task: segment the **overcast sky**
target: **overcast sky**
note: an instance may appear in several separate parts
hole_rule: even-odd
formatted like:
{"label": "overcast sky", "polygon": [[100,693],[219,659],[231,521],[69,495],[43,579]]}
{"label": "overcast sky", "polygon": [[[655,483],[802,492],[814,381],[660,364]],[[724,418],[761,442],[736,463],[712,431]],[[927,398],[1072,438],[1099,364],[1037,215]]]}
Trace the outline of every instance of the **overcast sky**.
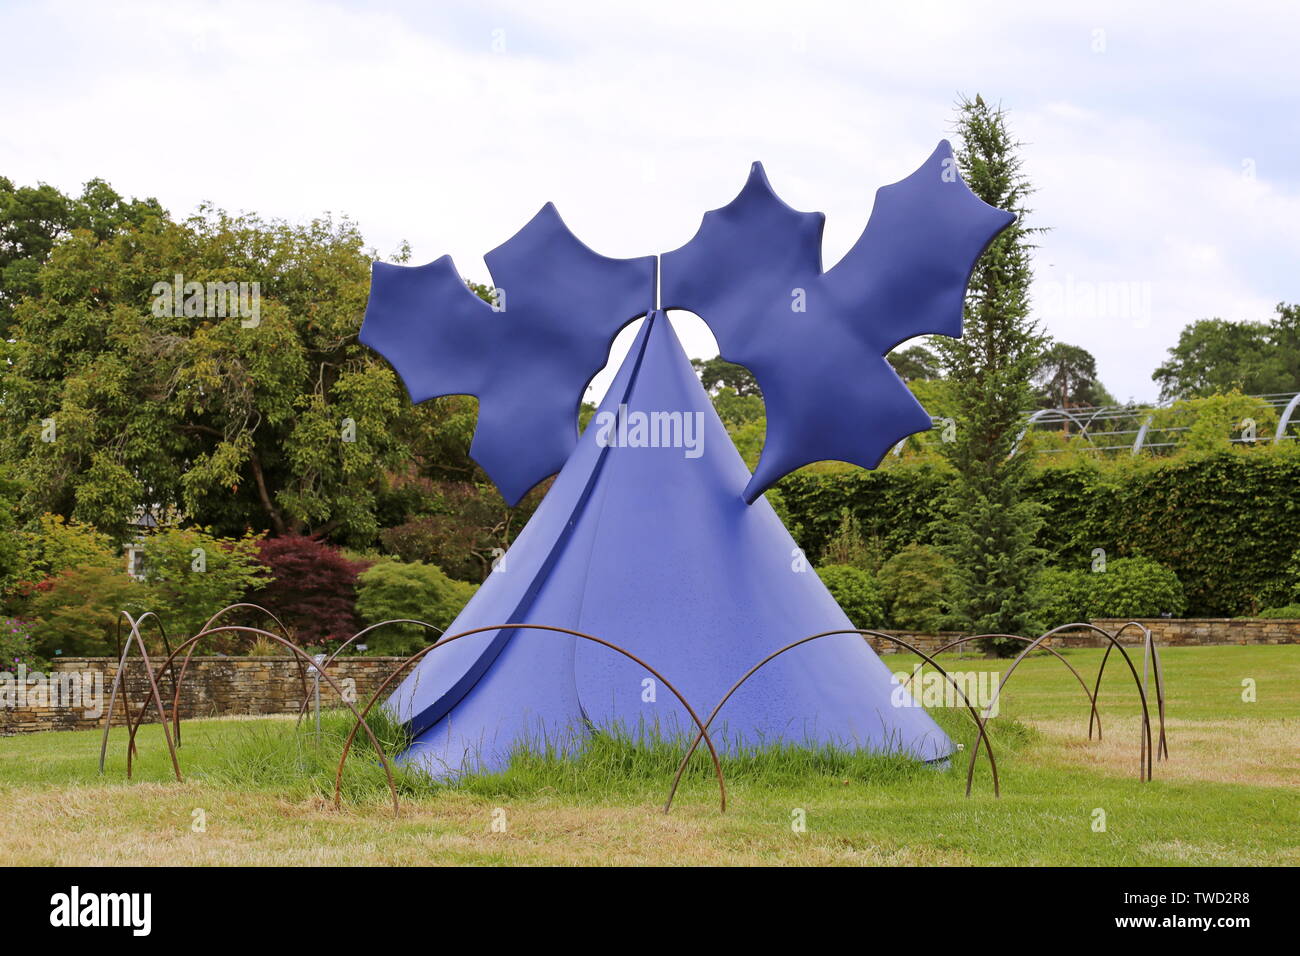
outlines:
{"label": "overcast sky", "polygon": [[[1006,107],[1036,193],[1031,223],[1048,227],[1036,256],[1035,310],[1052,336],[1094,352],[1105,384],[1119,399],[1154,399],[1151,374],[1184,325],[1198,318],[1265,319],[1279,300],[1300,301],[1300,6],[1293,3],[1010,3],[780,4],[658,0],[638,8],[610,2],[384,3],[73,3],[0,0],[0,173],[23,185],[43,181],[71,191],[98,175],[127,195],[154,195],[175,214],[189,214],[201,201],[299,222],[328,211],[352,217],[382,257],[408,239],[416,263],[450,253],[465,276],[488,282],[481,254],[508,238],[549,199],[584,242],[612,257],[643,255],[674,249],[692,237],[703,211],[725,204],[740,190],[752,160],[763,160],[774,187],[791,206],[827,213],[825,266],[837,262],[863,229],[877,187],[908,175],[950,131],[957,94],[979,94]],[[690,354],[710,357],[717,349],[700,322],[676,323]]]}

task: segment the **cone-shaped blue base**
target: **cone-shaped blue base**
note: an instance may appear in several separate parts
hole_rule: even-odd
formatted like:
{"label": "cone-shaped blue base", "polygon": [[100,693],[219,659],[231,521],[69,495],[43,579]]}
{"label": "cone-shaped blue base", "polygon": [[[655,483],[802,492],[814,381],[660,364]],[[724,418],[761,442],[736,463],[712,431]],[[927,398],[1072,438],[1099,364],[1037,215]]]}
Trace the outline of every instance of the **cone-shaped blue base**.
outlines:
{"label": "cone-shaped blue base", "polygon": [[[527,527],[447,633],[509,622],[564,626],[599,636],[641,657],[675,685],[703,719],[747,669],[778,648],[808,635],[852,626],[800,553],[770,505],[761,499],[748,506],[741,497],[750,477],[665,318],[656,313],[646,321],[598,413]],[[695,726],[671,693],[634,662],[602,646],[557,632],[521,630],[473,635],[430,653],[396,691],[388,708],[410,725],[416,740],[402,759],[419,762],[437,775],[502,767],[520,744],[576,746],[591,728],[656,728],[665,735],[688,734]],[[889,670],[859,635],[823,637],[786,653],[758,672],[725,706],[711,730],[720,748],[781,742],[907,752],[923,760],[943,759],[955,748],[921,707],[901,705]],[[653,425],[647,433],[638,432],[639,412]],[[649,448],[638,439],[678,438]],[[606,427],[618,415],[623,427]]]}

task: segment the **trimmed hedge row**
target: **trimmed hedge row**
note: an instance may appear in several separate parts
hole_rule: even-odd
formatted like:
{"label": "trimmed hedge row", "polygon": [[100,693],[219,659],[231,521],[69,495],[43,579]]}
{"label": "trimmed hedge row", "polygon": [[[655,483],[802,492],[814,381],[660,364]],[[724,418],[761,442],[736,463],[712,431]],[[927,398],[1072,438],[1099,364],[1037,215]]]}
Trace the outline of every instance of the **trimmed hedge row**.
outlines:
{"label": "trimmed hedge row", "polygon": [[[1290,584],[1287,571],[1291,557],[1300,547],[1300,455],[1249,450],[1120,463],[1081,461],[1038,469],[1032,476],[1028,492],[1048,509],[1039,544],[1049,552],[1051,565],[1065,569],[1087,569],[1097,548],[1104,549],[1108,560],[1141,554],[1173,568],[1186,590],[1188,616],[1235,616],[1286,603]],[[933,544],[937,523],[942,520],[947,476],[941,464],[927,462],[869,471],[795,473],[778,485],[793,533],[808,554],[818,556],[839,527],[843,507],[856,516],[867,544],[888,558],[910,543]]]}

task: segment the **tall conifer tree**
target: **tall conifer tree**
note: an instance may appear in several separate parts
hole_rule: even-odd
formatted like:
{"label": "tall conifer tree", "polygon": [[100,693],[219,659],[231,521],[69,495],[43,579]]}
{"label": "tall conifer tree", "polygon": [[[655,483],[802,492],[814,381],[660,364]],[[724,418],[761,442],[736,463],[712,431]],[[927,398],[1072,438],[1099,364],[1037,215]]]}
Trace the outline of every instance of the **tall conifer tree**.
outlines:
{"label": "tall conifer tree", "polygon": [[939,537],[943,551],[956,563],[951,624],[967,632],[1024,634],[1034,627],[1027,595],[1029,580],[1043,559],[1034,541],[1043,522],[1038,504],[1025,496],[1028,456],[1011,454],[1026,413],[1035,405],[1031,380],[1046,342],[1030,315],[1031,237],[1040,230],[1027,225],[1025,201],[1033,191],[1022,171],[1018,148],[1000,108],[991,107],[979,96],[959,103],[956,130],[958,138],[957,161],[969,188],[990,205],[1016,213],[1018,218],[992,242],[974,269],[964,308],[964,334],[960,340],[934,337],[955,399],[955,437],[942,446],[955,472]]}

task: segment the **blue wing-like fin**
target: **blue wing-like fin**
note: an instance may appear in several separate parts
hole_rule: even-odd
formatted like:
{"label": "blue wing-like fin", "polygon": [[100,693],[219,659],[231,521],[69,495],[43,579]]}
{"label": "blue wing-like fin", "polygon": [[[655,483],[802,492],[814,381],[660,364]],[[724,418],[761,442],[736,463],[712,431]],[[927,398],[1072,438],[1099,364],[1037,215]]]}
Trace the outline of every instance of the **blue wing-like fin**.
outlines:
{"label": "blue wing-like fin", "polygon": [[767,437],[756,471],[744,494],[750,503],[784,475],[812,461],[836,459],[873,469],[891,446],[907,435],[930,428],[930,419],[883,357],[900,342],[923,333],[960,336],[963,298],[974,265],[988,244],[1016,217],[978,199],[958,175],[950,144],[943,140],[920,168],[898,183],[880,188],[866,229],[841,262],[824,274],[821,269],[822,214],[793,211],[775,195],[757,163],[743,191],[729,205],[707,213],[693,240],[662,257],[662,306],[696,311],[715,333],[723,359],[749,367],[763,392],[767,414]]}
{"label": "blue wing-like fin", "polygon": [[449,394],[468,394],[479,398],[479,417],[470,452],[512,506],[537,483],[558,471],[577,443],[577,412],[585,386],[603,365],[614,337],[625,324],[654,307],[655,257],[616,259],[598,255],[576,238],[549,202],[514,237],[484,256],[499,296],[492,306],[470,291],[448,256],[417,268],[375,262],[369,301],[359,340],[385,356],[403,381],[414,403]]}

